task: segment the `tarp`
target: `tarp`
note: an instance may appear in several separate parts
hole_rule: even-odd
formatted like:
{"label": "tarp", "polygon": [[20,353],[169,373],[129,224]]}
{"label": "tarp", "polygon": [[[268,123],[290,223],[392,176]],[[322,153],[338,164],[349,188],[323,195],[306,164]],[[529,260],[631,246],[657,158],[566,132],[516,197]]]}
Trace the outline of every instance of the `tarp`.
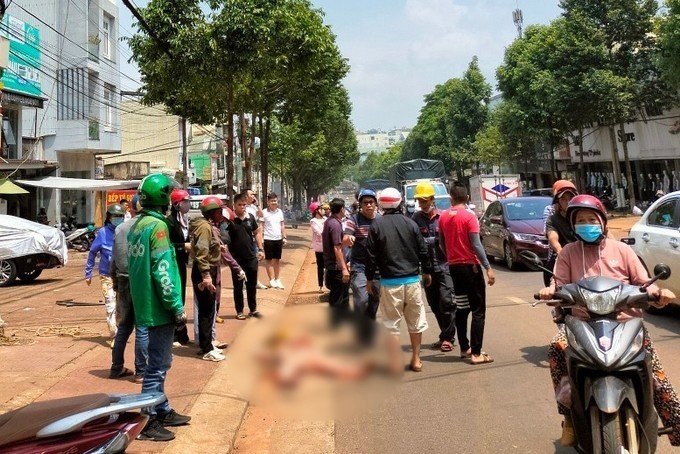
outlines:
{"label": "tarp", "polygon": [[397,185],[401,182],[409,180],[443,178],[445,177],[445,168],[441,160],[417,159],[407,161],[399,162],[391,166],[389,170],[391,183]]}
{"label": "tarp", "polygon": [[29,192],[8,180],[0,180],[0,194],[11,195],[24,194],[28,194]]}
{"label": "tarp", "polygon": [[27,186],[67,190],[100,190],[102,191],[110,189],[136,189],[142,180],[107,180],[87,179],[60,177],[49,176],[34,180],[16,180],[16,183]]}
{"label": "tarp", "polygon": [[65,265],[67,261],[67,247],[63,232],[57,228],[41,224],[11,215],[0,215],[0,259],[7,259],[42,253],[46,253],[57,257]]}

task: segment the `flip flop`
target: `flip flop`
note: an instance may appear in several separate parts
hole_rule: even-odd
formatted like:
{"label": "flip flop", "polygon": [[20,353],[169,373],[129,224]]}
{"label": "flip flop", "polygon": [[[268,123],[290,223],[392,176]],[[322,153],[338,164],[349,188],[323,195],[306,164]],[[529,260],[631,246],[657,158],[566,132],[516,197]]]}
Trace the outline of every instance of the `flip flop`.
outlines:
{"label": "flip flop", "polygon": [[470,349],[466,350],[468,351],[462,352],[461,351],[461,356],[460,354],[461,359],[467,359],[471,358],[472,354]]}
{"label": "flip flop", "polygon": [[417,366],[413,364],[410,364],[409,369],[414,372],[421,372],[422,370],[422,362],[421,364]]}
{"label": "flip flop", "polygon": [[494,359],[489,356],[486,352],[481,352],[480,357],[481,355],[482,361],[473,361],[471,355],[470,359],[470,364],[475,365],[485,364],[494,362]]}
{"label": "flip flop", "polygon": [[111,373],[109,377],[111,379],[116,379],[128,377],[134,375],[133,371],[129,369],[124,367],[120,372],[116,373]]}
{"label": "flip flop", "polygon": [[449,352],[453,350],[453,345],[450,341],[446,340],[444,342],[443,340],[440,346],[440,351],[445,352]]}

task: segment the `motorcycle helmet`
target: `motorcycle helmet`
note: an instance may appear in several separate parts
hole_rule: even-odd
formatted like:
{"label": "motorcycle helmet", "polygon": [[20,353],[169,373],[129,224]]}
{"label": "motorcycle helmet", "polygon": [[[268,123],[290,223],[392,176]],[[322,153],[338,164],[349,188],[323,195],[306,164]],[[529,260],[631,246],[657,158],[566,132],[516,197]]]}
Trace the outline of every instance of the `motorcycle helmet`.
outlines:
{"label": "motorcycle helmet", "polygon": [[166,208],[170,203],[170,192],[171,194],[173,184],[169,177],[160,173],[147,175],[141,182],[138,190],[141,207],[161,207]]}
{"label": "motorcycle helmet", "polygon": [[226,206],[223,206],[222,210],[222,214],[225,219],[231,221],[235,220],[235,215],[232,209]]}
{"label": "motorcycle helmet", "polygon": [[575,185],[571,181],[567,180],[557,180],[553,185],[552,190],[553,188],[553,203],[557,203],[559,198],[566,192],[571,192],[574,196],[579,195]]}
{"label": "motorcycle helmet", "polygon": [[380,206],[384,209],[398,209],[400,206],[402,201],[401,194],[397,189],[393,188],[385,188],[381,193],[378,199]]}
{"label": "motorcycle helmet", "polygon": [[201,201],[200,205],[200,209],[203,215],[205,215],[213,210],[220,209],[224,206],[222,201],[219,197],[215,196],[208,196]]}
{"label": "motorcycle helmet", "polygon": [[375,200],[377,201],[377,197],[376,192],[370,189],[361,189],[358,194],[357,199],[360,203],[364,197],[371,197]]}
{"label": "motorcycle helmet", "polygon": [[173,205],[177,204],[184,200],[188,200],[189,198],[189,194],[186,190],[182,189],[174,189],[171,193],[170,198]]}
{"label": "motorcycle helmet", "polygon": [[132,209],[135,211],[139,211],[141,210],[141,206],[139,202],[139,196],[140,195],[136,194],[132,197],[131,201]]}
{"label": "motorcycle helmet", "polygon": [[125,211],[121,205],[117,203],[108,206],[106,211],[107,213],[107,217],[121,216],[125,216]]}
{"label": "motorcycle helmet", "polygon": [[431,183],[425,182],[419,182],[416,186],[414,193],[414,199],[428,199],[435,196],[435,191],[434,187]]}
{"label": "motorcycle helmet", "polygon": [[311,202],[308,208],[310,212],[311,215],[314,216],[316,212],[321,206],[318,202]]}
{"label": "motorcycle helmet", "polygon": [[567,207],[566,216],[572,228],[575,229],[575,220],[577,212],[582,209],[588,209],[594,211],[600,220],[602,227],[602,231],[603,233],[599,239],[593,243],[597,244],[606,236],[607,222],[607,212],[602,202],[597,197],[586,194],[578,195],[571,199]]}

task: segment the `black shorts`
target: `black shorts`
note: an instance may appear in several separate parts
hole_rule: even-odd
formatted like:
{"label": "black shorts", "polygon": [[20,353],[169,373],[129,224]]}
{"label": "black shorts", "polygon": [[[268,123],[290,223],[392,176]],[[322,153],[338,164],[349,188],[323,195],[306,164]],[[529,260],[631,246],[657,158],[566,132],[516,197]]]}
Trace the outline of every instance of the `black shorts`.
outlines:
{"label": "black shorts", "polygon": [[265,260],[281,259],[282,252],[283,240],[264,240],[264,248]]}

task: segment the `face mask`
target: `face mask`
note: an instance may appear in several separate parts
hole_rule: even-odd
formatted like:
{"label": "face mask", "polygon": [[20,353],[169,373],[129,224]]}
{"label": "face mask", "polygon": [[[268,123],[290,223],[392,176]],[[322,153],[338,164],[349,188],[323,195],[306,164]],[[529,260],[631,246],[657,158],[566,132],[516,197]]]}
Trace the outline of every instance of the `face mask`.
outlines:
{"label": "face mask", "polygon": [[187,199],[186,201],[182,201],[179,205],[179,211],[183,214],[187,214],[190,209],[190,203]]}
{"label": "face mask", "polygon": [[577,235],[585,242],[592,243],[596,241],[601,237],[602,233],[602,226],[599,224],[577,224],[574,228]]}
{"label": "face mask", "polygon": [[111,222],[114,226],[118,226],[123,223],[123,220],[125,220],[121,217],[113,217],[112,219],[111,217]]}

